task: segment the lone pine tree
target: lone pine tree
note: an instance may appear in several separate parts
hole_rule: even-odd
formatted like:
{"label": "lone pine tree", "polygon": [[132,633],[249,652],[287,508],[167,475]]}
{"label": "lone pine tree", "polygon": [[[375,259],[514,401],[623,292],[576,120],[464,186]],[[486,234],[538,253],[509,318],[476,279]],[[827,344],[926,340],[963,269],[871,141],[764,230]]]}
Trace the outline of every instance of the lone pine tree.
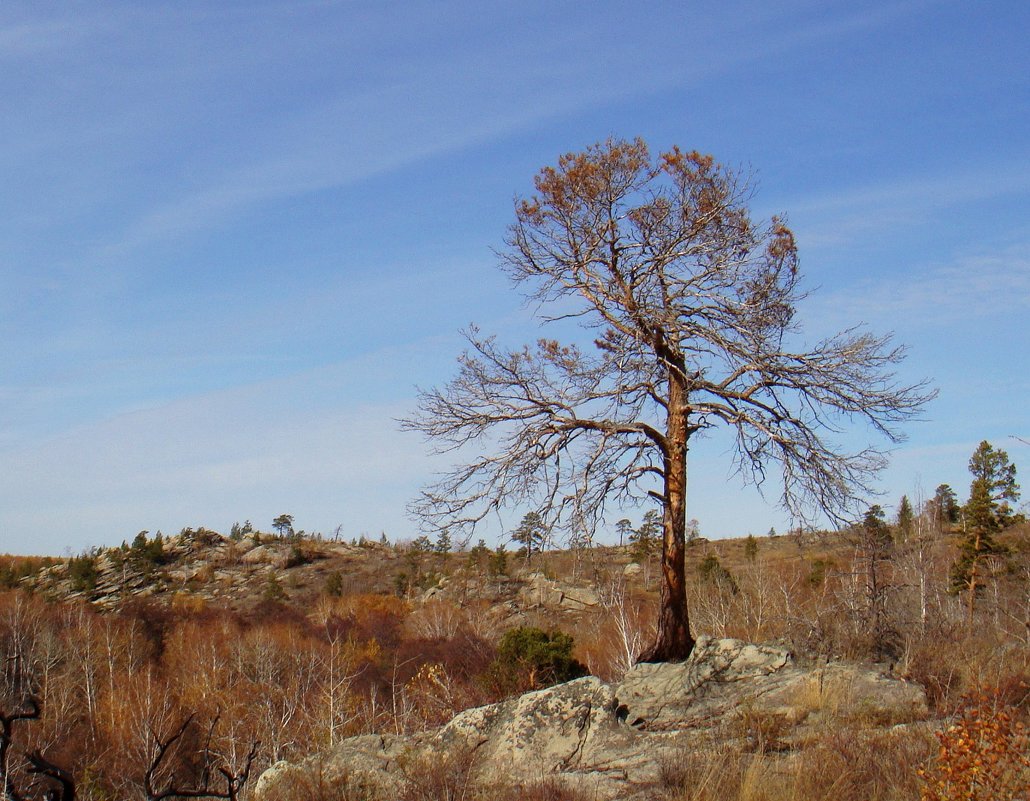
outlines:
{"label": "lone pine tree", "polygon": [[695,436],[724,425],[735,435],[736,468],[745,481],[761,485],[776,467],[782,504],[794,515],[815,507],[839,519],[855,510],[884,457],[874,445],[847,453],[827,436],[850,419],[861,420],[892,442],[900,438],[895,426],[915,413],[932,395],[924,383],[898,384],[890,370],[904,355],[888,338],[850,329],[810,346],[801,345],[795,313],[801,297],[795,237],[782,219],[753,220],[748,207],[751,191],[747,177],[707,156],[674,148],[653,158],[644,141],[610,140],[564,156],[536,176],[534,195],[516,201],[515,216],[500,257],[504,269],[546,321],[577,321],[587,336],[571,343],[548,339],[509,350],[473,327],[465,333],[470,347],[459,359],[458,375],[446,386],[422,392],[418,411],[403,423],[433,440],[442,452],[474,444],[476,453],[427,488],[411,508],[431,526],[470,531],[492,512],[531,505],[551,528],[579,532],[603,524],[606,508],[655,499],[663,515],[661,604],[656,640],[641,658],[652,661],[685,659],[693,647],[686,600],[685,551],[688,447]]}

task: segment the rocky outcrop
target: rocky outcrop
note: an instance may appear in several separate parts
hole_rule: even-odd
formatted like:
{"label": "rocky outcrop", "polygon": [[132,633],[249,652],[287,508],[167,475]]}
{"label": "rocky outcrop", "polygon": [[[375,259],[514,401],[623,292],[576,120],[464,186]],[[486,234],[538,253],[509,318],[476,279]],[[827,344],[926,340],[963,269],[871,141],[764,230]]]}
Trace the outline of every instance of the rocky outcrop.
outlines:
{"label": "rocky outcrop", "polygon": [[597,606],[599,602],[596,590],[591,586],[571,584],[550,579],[541,573],[532,573],[525,577],[525,584],[519,592],[519,600],[525,607],[539,607],[577,612],[586,610]]}
{"label": "rocky outcrop", "polygon": [[[665,763],[684,749],[700,749],[718,742],[736,741],[743,749],[754,747],[749,738],[768,735],[770,728],[760,722],[774,720],[778,747],[789,749],[824,715],[858,714],[871,724],[888,725],[921,719],[927,712],[921,688],[890,676],[873,667],[840,664],[800,667],[785,649],[725,639],[701,638],[689,660],[681,664],[639,664],[617,685],[588,677],[461,713],[439,730],[407,737],[364,736],[351,739],[318,760],[320,770],[343,781],[361,780],[379,786],[383,798],[394,797],[401,783],[412,780],[409,765],[439,763],[442,754],[463,752],[484,783],[501,776],[506,784],[528,783],[547,775],[567,780],[597,799],[647,798]],[[259,801],[274,801],[290,797],[290,787],[310,766],[279,764],[262,775],[255,790]]]}

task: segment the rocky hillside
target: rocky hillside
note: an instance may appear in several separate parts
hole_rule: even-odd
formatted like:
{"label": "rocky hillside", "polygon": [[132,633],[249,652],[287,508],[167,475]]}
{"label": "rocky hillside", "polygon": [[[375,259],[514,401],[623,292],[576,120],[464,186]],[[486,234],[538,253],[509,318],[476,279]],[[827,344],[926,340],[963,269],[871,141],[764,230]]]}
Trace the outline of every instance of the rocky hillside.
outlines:
{"label": "rocky hillside", "polygon": [[352,588],[360,586],[362,591],[388,591],[389,566],[400,557],[391,549],[376,545],[360,546],[340,542],[303,540],[289,542],[269,535],[231,540],[211,530],[187,530],[177,536],[163,539],[155,549],[156,538],[117,548],[100,549],[44,569],[24,583],[33,589],[63,600],[85,600],[102,609],[114,608],[134,599],[147,598],[195,606],[207,603],[230,608],[243,608],[268,598],[296,601],[300,605],[324,590],[330,574],[340,571]]}
{"label": "rocky hillside", "polygon": [[[85,601],[102,610],[111,610],[141,599],[190,610],[207,607],[245,611],[271,600],[299,609],[310,609],[318,597],[364,594],[403,595],[420,604],[435,600],[461,605],[474,601],[490,604],[495,622],[518,625],[530,610],[544,610],[573,625],[578,614],[596,609],[600,599],[593,583],[582,576],[557,578],[553,567],[562,565],[563,554],[550,554],[546,573],[513,557],[500,569],[487,570],[474,552],[442,553],[377,542],[352,543],[310,539],[284,539],[265,534],[232,540],[210,530],[202,529],[159,540],[142,538],[131,546],[101,549],[41,569],[21,581],[23,586],[59,601]],[[592,565],[636,578],[642,569],[625,554],[599,549]]]}

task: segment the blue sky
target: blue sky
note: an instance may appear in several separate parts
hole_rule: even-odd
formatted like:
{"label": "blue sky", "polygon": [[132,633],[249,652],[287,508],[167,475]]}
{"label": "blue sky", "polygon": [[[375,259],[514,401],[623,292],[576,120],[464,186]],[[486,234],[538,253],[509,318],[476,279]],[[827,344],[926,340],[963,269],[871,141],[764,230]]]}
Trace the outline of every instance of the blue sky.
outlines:
{"label": "blue sky", "polygon": [[[797,235],[810,296],[804,311],[813,334],[862,322],[909,345],[905,376],[932,378],[941,391],[883,476],[885,504],[948,481],[965,497],[968,456],[982,438],[1006,449],[1017,465],[1030,463],[1027,416],[1030,285],[1030,3],[1014,2],[343,2],[44,3],[37,0],[0,6],[0,291],[0,551],[58,554],[130,539],[138,531],[205,525],[221,531],[246,518],[265,528],[283,511],[308,531],[411,537],[415,530],[403,507],[437,467],[418,436],[399,432],[393,419],[412,411],[416,385],[442,384],[452,375],[462,327],[473,321],[513,345],[538,338],[537,325],[495,267],[515,194],[530,192],[534,173],[559,155],[613,135],[706,151],[757,176],[756,214],[786,213]],[[728,442],[715,437],[691,451],[691,511],[706,536],[739,535],[787,526],[780,512],[729,476]]]}

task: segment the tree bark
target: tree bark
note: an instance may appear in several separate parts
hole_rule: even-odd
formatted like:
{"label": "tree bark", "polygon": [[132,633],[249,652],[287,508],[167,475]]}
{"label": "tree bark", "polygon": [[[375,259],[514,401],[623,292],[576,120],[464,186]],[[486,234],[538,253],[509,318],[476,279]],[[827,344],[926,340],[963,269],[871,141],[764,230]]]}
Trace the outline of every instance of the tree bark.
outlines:
{"label": "tree bark", "polygon": [[664,455],[664,500],[661,599],[655,644],[640,656],[639,662],[666,662],[683,661],[690,655],[695,642],[690,632],[686,593],[685,550],[688,425],[686,394],[681,373],[673,367],[670,371],[667,440],[667,451]]}

